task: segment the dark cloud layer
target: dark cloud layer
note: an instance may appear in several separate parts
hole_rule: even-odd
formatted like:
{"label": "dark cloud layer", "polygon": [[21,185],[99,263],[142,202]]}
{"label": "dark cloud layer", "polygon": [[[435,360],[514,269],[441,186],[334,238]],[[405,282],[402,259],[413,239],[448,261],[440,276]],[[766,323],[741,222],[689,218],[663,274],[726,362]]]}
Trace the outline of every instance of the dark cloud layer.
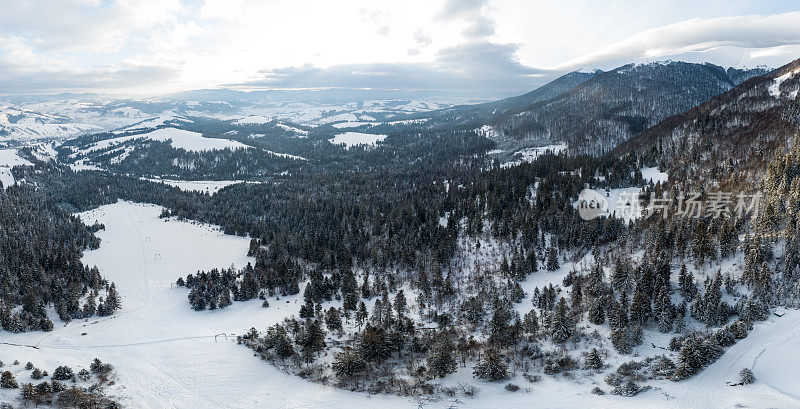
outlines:
{"label": "dark cloud layer", "polygon": [[250,82],[226,85],[247,88],[360,88],[414,90],[432,90],[442,94],[487,97],[497,97],[514,95],[531,90],[549,81],[556,73],[524,66],[515,59],[516,46],[496,44],[487,42],[474,42],[441,50],[433,63],[421,64],[361,64],[339,65],[324,69],[311,66],[294,67],[264,71],[262,79]]}

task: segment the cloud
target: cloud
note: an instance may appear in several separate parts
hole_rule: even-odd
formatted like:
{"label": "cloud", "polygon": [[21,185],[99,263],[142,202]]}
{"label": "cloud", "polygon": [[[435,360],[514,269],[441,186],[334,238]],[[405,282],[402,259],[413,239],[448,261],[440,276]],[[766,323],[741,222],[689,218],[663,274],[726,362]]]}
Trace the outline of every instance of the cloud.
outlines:
{"label": "cloud", "polygon": [[489,37],[495,33],[495,23],[490,19],[482,15],[477,17],[473,22],[462,31],[465,37],[474,39],[479,38]]}
{"label": "cloud", "polygon": [[179,75],[178,71],[171,68],[159,66],[147,66],[97,67],[85,69],[69,69],[33,71],[29,70],[19,70],[5,64],[0,64],[0,71],[5,73],[0,79],[0,94],[21,94],[58,93],[70,91],[95,92],[100,90],[107,91],[126,91],[131,92],[148,87],[155,87],[167,81],[176,79]]}
{"label": "cloud", "polygon": [[697,18],[644,31],[618,42],[609,45],[556,66],[552,69],[568,70],[590,65],[612,62],[629,61],[636,59],[647,58],[653,59],[690,53],[702,53],[722,47],[750,48],[754,49],[784,46],[788,44],[800,44],[800,11],[768,16],[753,15],[749,16],[721,17],[706,19]]}
{"label": "cloud", "polygon": [[487,2],[487,0],[447,0],[437,16],[437,19],[446,20],[466,15],[480,10]]}
{"label": "cloud", "polygon": [[447,0],[444,4],[442,10],[436,15],[436,20],[443,21],[449,21],[461,19],[465,22],[466,26],[461,32],[466,39],[474,41],[487,38],[495,33],[496,25],[495,21],[487,15],[488,11],[488,0]]}
{"label": "cloud", "polygon": [[440,50],[433,62],[420,64],[403,63],[348,64],[322,68],[309,65],[297,67],[264,70],[260,79],[244,83],[226,84],[226,86],[250,89],[333,88],[359,89],[363,88],[406,91],[419,90],[433,90],[445,94],[490,97],[508,96],[528,91],[543,84],[553,72],[527,67],[519,63],[515,57],[516,45],[485,42],[474,42]]}
{"label": "cloud", "polygon": [[107,2],[79,0],[65,0],[56,2],[45,0],[3,2],[3,11],[0,15],[0,26],[4,34],[14,34],[23,36],[36,44],[38,49],[61,52],[98,53],[118,50],[128,42],[162,34],[156,28],[174,23],[182,8],[178,0],[144,0],[136,2],[121,0]]}

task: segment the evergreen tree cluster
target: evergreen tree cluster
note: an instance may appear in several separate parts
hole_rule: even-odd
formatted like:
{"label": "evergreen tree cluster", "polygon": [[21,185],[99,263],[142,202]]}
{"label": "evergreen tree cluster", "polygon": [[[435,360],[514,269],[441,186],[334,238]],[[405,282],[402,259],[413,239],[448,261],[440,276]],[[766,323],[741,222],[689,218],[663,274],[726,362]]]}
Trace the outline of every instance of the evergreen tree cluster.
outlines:
{"label": "evergreen tree cluster", "polygon": [[100,240],[78,218],[65,212],[54,202],[42,196],[32,186],[20,185],[0,191],[0,328],[12,332],[39,330],[48,331],[53,329],[53,323],[47,315],[47,309],[52,308],[64,322],[99,315],[109,315],[121,307],[120,300],[113,283],[109,284],[101,275],[97,268],[83,265],[80,260],[83,250],[97,248]]}

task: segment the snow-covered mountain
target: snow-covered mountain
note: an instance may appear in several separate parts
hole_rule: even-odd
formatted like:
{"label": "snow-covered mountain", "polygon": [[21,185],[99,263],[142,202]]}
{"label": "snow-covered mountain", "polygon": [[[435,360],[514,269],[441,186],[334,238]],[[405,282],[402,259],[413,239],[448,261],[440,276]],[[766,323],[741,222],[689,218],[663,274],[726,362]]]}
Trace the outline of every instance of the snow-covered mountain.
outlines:
{"label": "snow-covered mountain", "polygon": [[680,179],[701,181],[726,177],[734,179],[756,181],[765,170],[765,163],[769,161],[776,150],[789,146],[797,133],[800,120],[800,59],[762,76],[754,77],[706,103],[668,118],[616,148],[615,153],[657,151],[666,168]]}
{"label": "snow-covered mountain", "polygon": [[[0,144],[26,144],[53,139],[61,140],[82,134],[109,131],[123,132],[152,130],[160,126],[190,123],[189,117],[197,117],[231,121],[241,124],[254,124],[275,121],[281,126],[292,128],[297,124],[314,127],[326,124],[365,121],[385,121],[415,113],[441,109],[459,103],[479,101],[461,98],[432,98],[416,100],[400,99],[317,102],[302,102],[262,97],[234,91],[228,91],[237,97],[228,101],[216,100],[196,100],[181,98],[198,95],[189,93],[157,98],[133,99],[117,99],[93,96],[79,96],[40,98],[33,99],[17,98],[5,103],[0,103]],[[227,94],[221,91],[202,94],[207,97]],[[306,131],[297,129],[299,135]]]}
{"label": "snow-covered mountain", "polygon": [[530,141],[555,141],[567,143],[573,152],[596,153],[610,150],[631,137],[638,134],[667,117],[687,110],[702,103],[752,77],[766,72],[765,68],[748,70],[728,69],[711,64],[698,64],[679,62],[658,62],[646,64],[630,64],[599,74],[554,98],[514,110],[507,111],[491,119],[491,126],[497,139],[510,146]]}

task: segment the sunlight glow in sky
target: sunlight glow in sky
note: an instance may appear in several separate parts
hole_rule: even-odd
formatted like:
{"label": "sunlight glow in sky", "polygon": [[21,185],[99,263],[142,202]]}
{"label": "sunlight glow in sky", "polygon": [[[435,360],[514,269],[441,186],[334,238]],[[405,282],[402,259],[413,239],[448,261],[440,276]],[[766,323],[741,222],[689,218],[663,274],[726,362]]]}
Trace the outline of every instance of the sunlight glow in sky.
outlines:
{"label": "sunlight glow in sky", "polygon": [[782,65],[800,56],[800,5],[791,1],[633,1],[415,0],[399,1],[365,0],[325,1],[271,0],[267,1],[231,0],[182,1],[176,0],[108,0],[20,1],[0,0],[0,94],[91,92],[157,94],[192,89],[223,87],[246,89],[335,87],[354,88],[459,90],[477,95],[506,96],[528,91],[572,69],[612,68],[624,63],[667,58],[694,61],[708,61],[727,66]]}

